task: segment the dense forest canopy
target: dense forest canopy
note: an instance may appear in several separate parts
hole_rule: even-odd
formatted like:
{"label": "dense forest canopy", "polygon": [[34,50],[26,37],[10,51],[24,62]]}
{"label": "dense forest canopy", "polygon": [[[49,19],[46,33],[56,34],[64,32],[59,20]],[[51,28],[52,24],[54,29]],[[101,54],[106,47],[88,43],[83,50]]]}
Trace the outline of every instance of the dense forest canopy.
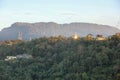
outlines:
{"label": "dense forest canopy", "polygon": [[[92,38],[92,37],[88,35],[84,38],[80,38],[78,37],[77,39],[71,38],[73,37],[67,38],[62,36],[54,37],[48,37],[50,38],[44,37],[40,38],[25,42],[26,41],[19,40],[5,41],[0,43],[0,80],[120,80],[120,35],[116,34],[105,40],[96,40]],[[5,60],[7,56],[12,56],[23,55],[25,54],[33,56],[30,58],[17,58],[6,61]]]}

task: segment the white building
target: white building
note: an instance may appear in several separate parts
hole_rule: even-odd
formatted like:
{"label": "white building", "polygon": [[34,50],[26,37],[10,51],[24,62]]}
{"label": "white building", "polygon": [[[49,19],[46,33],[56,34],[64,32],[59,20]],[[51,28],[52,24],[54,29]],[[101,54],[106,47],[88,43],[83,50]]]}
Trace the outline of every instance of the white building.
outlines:
{"label": "white building", "polygon": [[8,61],[17,59],[16,56],[7,56],[5,59],[5,61]]}
{"label": "white building", "polygon": [[21,58],[25,59],[29,59],[32,58],[32,55],[26,54],[19,54],[21,55],[11,56],[7,56],[5,59],[5,61],[10,61],[18,59],[23,59]]}

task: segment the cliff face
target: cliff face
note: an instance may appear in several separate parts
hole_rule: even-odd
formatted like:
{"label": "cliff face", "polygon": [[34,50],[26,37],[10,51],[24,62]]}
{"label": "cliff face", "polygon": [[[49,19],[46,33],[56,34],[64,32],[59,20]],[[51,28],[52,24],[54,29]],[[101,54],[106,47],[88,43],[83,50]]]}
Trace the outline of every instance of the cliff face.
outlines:
{"label": "cliff face", "polygon": [[44,23],[46,22],[32,23],[27,23],[17,22],[13,24],[10,27],[6,28],[5,28],[1,31],[0,32],[0,40],[8,40],[17,39],[19,31],[20,33],[21,31],[23,39],[25,40],[29,40],[29,38],[38,38],[44,36],[55,36],[62,35],[67,37],[71,36],[75,33],[76,33],[80,36],[84,36],[90,33],[94,35],[100,34],[104,36],[107,36],[112,35],[118,32],[120,32],[120,30],[114,27],[105,25],[101,25],[89,23],[77,23],[63,24],[59,24],[52,22]]}

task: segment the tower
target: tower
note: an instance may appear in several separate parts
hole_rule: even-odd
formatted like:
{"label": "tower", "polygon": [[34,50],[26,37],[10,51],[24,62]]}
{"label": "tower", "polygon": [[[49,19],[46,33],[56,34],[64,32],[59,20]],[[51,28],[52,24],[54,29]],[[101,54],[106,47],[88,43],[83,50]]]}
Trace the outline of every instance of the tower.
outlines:
{"label": "tower", "polygon": [[19,32],[18,35],[18,40],[22,40],[22,32]]}
{"label": "tower", "polygon": [[78,36],[76,32],[73,36],[73,39],[76,40],[78,39]]}
{"label": "tower", "polygon": [[29,40],[30,41],[33,39],[30,37]]}

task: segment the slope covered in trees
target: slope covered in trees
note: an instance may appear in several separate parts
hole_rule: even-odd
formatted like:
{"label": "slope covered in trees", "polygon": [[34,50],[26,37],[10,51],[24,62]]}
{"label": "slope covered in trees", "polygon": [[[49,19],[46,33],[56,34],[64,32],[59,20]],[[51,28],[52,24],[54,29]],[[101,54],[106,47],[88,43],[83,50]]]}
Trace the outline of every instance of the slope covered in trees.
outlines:
{"label": "slope covered in trees", "polygon": [[[30,41],[26,42],[22,41],[12,41],[13,43],[15,42],[15,44],[10,45],[4,44],[6,43],[0,45],[0,80],[120,80],[120,40],[114,36],[113,38],[103,41],[89,40],[79,39],[75,40],[71,38],[67,38],[60,36],[58,37],[52,37],[48,38],[44,37]],[[8,56],[14,56],[19,55],[22,54],[27,54],[32,55],[32,58],[28,59],[18,59],[7,61],[3,60]]]}

